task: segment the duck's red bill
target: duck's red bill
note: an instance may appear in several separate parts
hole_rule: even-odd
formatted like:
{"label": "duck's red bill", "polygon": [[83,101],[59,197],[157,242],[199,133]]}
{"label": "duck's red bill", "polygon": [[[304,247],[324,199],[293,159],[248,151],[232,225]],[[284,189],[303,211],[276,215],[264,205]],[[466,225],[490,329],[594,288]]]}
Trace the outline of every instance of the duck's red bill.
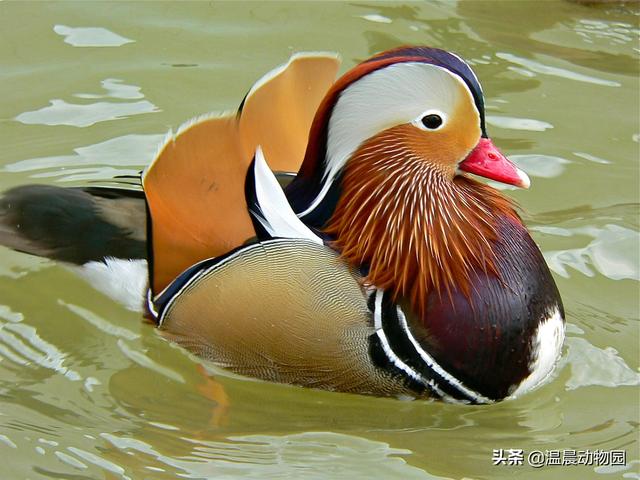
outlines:
{"label": "duck's red bill", "polygon": [[465,160],[457,166],[460,170],[499,182],[523,188],[529,188],[530,184],[530,180],[526,173],[521,170],[505,157],[493,144],[489,138],[481,138],[478,144],[470,153]]}

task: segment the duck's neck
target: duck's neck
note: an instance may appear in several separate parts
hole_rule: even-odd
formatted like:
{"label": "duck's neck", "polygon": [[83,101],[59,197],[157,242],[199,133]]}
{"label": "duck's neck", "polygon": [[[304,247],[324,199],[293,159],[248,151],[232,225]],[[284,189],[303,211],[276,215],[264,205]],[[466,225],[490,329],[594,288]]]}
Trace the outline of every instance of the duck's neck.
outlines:
{"label": "duck's neck", "polygon": [[497,226],[498,220],[506,216],[520,222],[510,201],[492,188],[460,175],[452,179],[441,169],[390,144],[387,150],[384,144],[364,145],[348,163],[344,171],[340,198],[325,231],[334,237],[336,246],[351,264],[368,266],[367,283],[391,292],[394,296],[407,298],[420,317],[426,310],[427,299],[432,291],[443,296],[456,289],[469,296],[473,287],[470,283],[472,271],[496,274],[494,245],[498,235]]}

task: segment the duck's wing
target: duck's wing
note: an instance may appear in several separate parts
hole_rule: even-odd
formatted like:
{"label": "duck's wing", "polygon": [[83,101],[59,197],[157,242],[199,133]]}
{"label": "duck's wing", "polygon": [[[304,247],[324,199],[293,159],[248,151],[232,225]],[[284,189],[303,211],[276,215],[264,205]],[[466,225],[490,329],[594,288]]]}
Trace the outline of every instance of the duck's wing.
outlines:
{"label": "duck's wing", "polygon": [[200,118],[181,127],[175,136],[170,132],[160,149],[159,154],[143,176],[143,186],[149,211],[149,266],[152,291],[156,294],[172,281],[179,273],[200,260],[222,254],[241,244],[255,234],[246,210],[243,188],[246,166],[235,115]]}
{"label": "duck's wing", "polygon": [[242,105],[239,113],[198,118],[181,127],[175,136],[170,133],[160,147],[158,155],[143,176],[143,185],[150,213],[150,271],[154,296],[159,293],[186,268],[202,260],[224,254],[255,235],[244,195],[245,175],[258,145],[268,152],[272,169],[295,172],[301,164],[314,112],[334,79],[339,63],[336,55],[320,54],[297,54],[288,64],[269,73],[252,88]]}
{"label": "duck's wing", "polygon": [[308,240],[279,238],[246,246],[222,258],[203,263],[177,280],[158,300],[160,329],[164,336],[203,358],[236,373],[265,380],[333,390],[383,394],[388,386],[390,393],[393,381],[372,365],[369,359],[370,336],[375,334],[365,294],[358,281],[357,274],[341,261],[338,255],[327,247]]}

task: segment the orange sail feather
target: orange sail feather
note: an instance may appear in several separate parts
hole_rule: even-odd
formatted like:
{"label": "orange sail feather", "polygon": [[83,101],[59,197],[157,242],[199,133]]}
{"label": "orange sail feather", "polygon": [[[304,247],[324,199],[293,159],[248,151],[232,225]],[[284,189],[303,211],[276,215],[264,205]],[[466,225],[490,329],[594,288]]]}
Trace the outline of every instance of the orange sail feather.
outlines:
{"label": "orange sail feather", "polygon": [[181,127],[175,135],[169,134],[155,159],[142,178],[150,215],[151,249],[150,275],[155,296],[185,269],[201,260],[221,255],[240,245],[255,235],[243,193],[246,172],[257,147],[261,145],[271,169],[296,172],[303,160],[313,117],[323,97],[335,79],[339,64],[338,56],[330,54],[311,53],[294,55],[289,62],[266,75],[251,89],[239,114],[211,115],[198,118]]}

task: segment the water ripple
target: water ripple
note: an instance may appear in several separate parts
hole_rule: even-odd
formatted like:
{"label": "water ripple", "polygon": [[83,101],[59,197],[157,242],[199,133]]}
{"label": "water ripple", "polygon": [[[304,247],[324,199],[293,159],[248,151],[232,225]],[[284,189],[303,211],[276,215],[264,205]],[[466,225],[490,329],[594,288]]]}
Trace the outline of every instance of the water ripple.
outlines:
{"label": "water ripple", "polygon": [[[240,478],[285,478],[302,476],[313,479],[352,478],[397,478],[423,480],[437,478],[423,470],[409,465],[399,455],[412,454],[410,450],[394,448],[385,443],[351,435],[328,432],[304,432],[306,433],[277,436],[273,435],[251,435],[230,437],[228,441],[207,441],[184,438],[195,445],[192,454],[181,458],[166,457],[147,442],[106,433],[100,435],[120,450],[139,452],[182,472],[177,475],[191,478],[235,479]],[[148,466],[157,471],[158,466]]]}
{"label": "water ripple", "polygon": [[66,449],[84,460],[106,470],[121,476],[124,478],[129,478],[124,476],[125,470],[121,467],[99,456],[76,447],[71,446]]}
{"label": "water ripple", "polygon": [[532,72],[559,77],[566,79],[606,86],[617,87],[622,86],[619,82],[602,79],[595,77],[552,66],[546,65],[536,61],[520,57],[510,53],[502,52],[496,52],[496,57],[516,64],[526,68]]}
{"label": "water ripple", "polygon": [[637,37],[640,32],[638,28],[626,23],[612,22],[588,19],[580,19],[574,26],[574,31],[588,43],[594,43],[594,39],[604,39],[608,40],[613,44],[624,44],[637,41]]}
{"label": "water ripple", "polygon": [[135,363],[143,367],[153,371],[173,380],[182,383],[186,383],[186,382],[183,376],[175,371],[169,368],[159,364],[144,354],[144,353],[134,349],[121,339],[118,339],[117,344],[120,349],[125,356]]}
{"label": "water ripple", "polygon": [[612,162],[608,160],[589,154],[585,152],[573,152],[574,155],[580,158],[582,158],[591,162],[599,164],[611,164]]}
{"label": "water ripple", "polygon": [[60,351],[57,347],[41,338],[37,333],[35,328],[29,325],[22,323],[4,323],[0,325],[0,356],[20,365],[27,365],[34,363],[40,366],[54,371],[73,381],[83,380],[81,375],[74,370],[64,366],[66,354]]}
{"label": "water ripple", "polygon": [[76,305],[59,300],[58,301],[59,304],[64,306],[102,332],[110,335],[128,340],[133,340],[137,339],[141,336],[126,328],[114,325],[96,314],[86,309]]}

